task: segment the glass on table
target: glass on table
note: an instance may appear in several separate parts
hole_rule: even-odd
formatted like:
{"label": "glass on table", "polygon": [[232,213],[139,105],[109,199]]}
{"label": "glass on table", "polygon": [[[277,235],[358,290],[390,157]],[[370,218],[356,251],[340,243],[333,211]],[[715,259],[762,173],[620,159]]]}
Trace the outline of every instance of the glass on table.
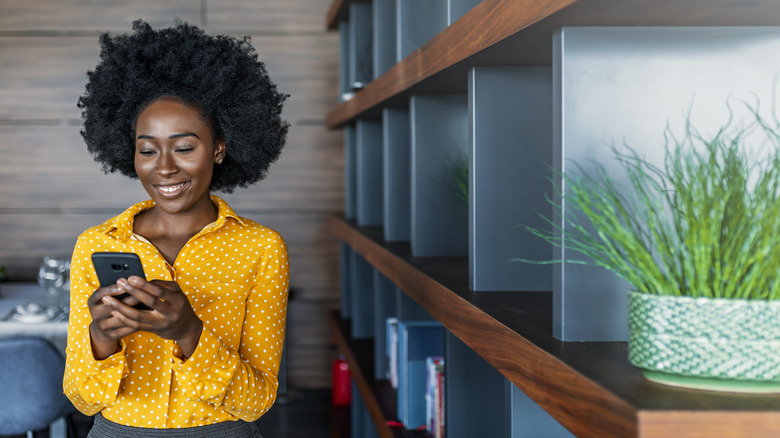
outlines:
{"label": "glass on table", "polygon": [[38,284],[46,291],[46,301],[43,306],[49,311],[55,310],[57,314],[63,314],[67,315],[68,310],[70,283],[70,259],[65,257],[45,256],[38,273]]}

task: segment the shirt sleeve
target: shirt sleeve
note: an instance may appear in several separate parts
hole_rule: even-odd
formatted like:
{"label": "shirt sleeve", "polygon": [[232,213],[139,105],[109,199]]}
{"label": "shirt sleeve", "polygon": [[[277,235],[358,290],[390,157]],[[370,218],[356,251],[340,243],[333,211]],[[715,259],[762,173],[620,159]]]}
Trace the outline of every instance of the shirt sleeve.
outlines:
{"label": "shirt sleeve", "polygon": [[92,320],[86,300],[99,286],[91,264],[90,258],[94,245],[87,231],[79,237],[75,247],[71,263],[70,308],[66,354],[66,365],[63,380],[63,392],[78,410],[87,415],[93,415],[114,403],[117,397],[121,381],[129,372],[124,353],[124,343],[120,341],[120,351],[105,359],[98,361],[93,356],[89,331],[89,326]]}
{"label": "shirt sleeve", "polygon": [[246,302],[246,312],[238,351],[232,350],[220,342],[218,337],[205,325],[198,344],[192,356],[184,362],[176,364],[174,368],[185,397],[191,400],[210,403],[245,421],[254,421],[268,411],[275,401],[278,384],[277,378],[285,334],[287,301],[289,282],[289,269],[287,249],[283,239],[277,233],[270,239],[263,253],[255,280]]}

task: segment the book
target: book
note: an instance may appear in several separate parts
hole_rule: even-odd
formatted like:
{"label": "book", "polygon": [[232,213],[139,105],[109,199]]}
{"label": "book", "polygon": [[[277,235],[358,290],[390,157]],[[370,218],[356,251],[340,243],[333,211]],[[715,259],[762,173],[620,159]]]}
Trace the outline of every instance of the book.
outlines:
{"label": "book", "polygon": [[387,373],[387,378],[394,389],[398,388],[398,324],[398,318],[391,317],[386,319],[386,354],[388,362]]}
{"label": "book", "polygon": [[426,359],[430,356],[444,356],[444,327],[437,321],[409,321],[399,320],[397,325],[398,337],[398,411],[399,419],[407,429],[416,429],[426,427],[426,402],[427,380]]}
{"label": "book", "polygon": [[444,372],[444,358],[440,356],[430,356],[426,358],[426,376],[427,380],[426,401],[427,412],[426,413],[426,428],[434,437],[443,435],[443,429],[442,425],[443,415],[443,400],[442,396],[443,392]]}

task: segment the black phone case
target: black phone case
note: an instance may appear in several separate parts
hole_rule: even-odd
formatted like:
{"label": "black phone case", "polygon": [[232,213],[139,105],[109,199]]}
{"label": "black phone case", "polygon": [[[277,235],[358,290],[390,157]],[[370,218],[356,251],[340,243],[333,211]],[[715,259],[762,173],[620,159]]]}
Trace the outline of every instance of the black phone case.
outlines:
{"label": "black phone case", "polygon": [[[139,257],[133,253],[98,252],[92,254],[92,261],[96,271],[101,287],[109,286],[115,284],[119,278],[127,278],[133,275],[145,278],[143,268]],[[140,310],[150,310],[144,303],[138,303],[134,307]],[[121,300],[130,295],[128,294],[118,295],[116,298]]]}

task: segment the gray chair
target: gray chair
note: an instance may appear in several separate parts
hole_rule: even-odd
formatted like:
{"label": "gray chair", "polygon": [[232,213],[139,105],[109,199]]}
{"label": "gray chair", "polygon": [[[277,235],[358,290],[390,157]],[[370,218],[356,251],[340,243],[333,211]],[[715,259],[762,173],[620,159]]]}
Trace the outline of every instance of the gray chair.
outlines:
{"label": "gray chair", "polygon": [[65,362],[62,354],[46,340],[38,337],[18,337],[0,339],[0,435],[14,435],[27,434],[28,438],[32,438],[35,431],[43,430],[56,420],[65,416],[68,428],[72,430],[69,417],[75,410],[69,400],[63,395],[62,386]]}

